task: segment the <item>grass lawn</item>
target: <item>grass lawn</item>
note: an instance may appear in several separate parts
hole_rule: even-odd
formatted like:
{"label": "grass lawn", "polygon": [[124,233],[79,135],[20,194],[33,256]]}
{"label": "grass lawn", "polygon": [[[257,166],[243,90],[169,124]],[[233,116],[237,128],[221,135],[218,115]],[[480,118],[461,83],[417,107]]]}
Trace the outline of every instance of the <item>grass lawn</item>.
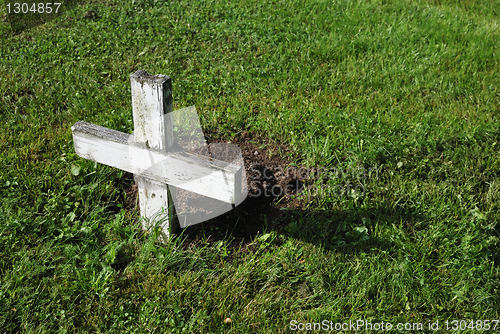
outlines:
{"label": "grass lawn", "polygon": [[[228,1],[86,0],[67,8],[62,15],[30,29],[11,31],[4,4],[2,8],[0,62],[0,333],[289,333],[318,323],[335,333],[335,324],[364,321],[358,332],[381,332],[367,324],[392,323],[392,332],[429,332],[429,323],[438,323],[441,333],[460,329],[472,333],[500,331],[500,315],[500,28],[500,2],[488,0],[366,0]],[[207,235],[190,244],[182,235],[165,245],[157,241],[158,233],[141,231],[137,211],[126,209],[127,191],[133,182],[128,174],[75,156],[70,127],[80,119],[130,134],[133,128],[129,75],[139,69],[172,77],[174,109],[196,105],[204,131],[227,142],[247,131],[259,142],[288,147],[282,158],[308,169],[325,168],[328,172],[297,197],[302,207],[289,210],[285,219],[266,223],[266,229],[238,248],[230,247],[231,235],[213,243]],[[362,181],[364,191],[331,192]],[[376,170],[361,180],[347,171]],[[395,327],[407,323],[406,331]]]}

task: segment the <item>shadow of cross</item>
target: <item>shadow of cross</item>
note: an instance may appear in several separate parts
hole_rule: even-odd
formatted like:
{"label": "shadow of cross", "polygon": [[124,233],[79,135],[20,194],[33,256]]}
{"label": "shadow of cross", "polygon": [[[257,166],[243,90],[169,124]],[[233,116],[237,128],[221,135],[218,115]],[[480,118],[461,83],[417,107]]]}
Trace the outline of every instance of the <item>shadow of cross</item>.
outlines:
{"label": "shadow of cross", "polygon": [[[77,122],[72,128],[75,151],[81,157],[133,173],[138,187],[138,195],[143,228],[148,229],[153,226],[159,226],[163,239],[168,240],[169,235],[177,232],[178,228],[193,225],[217,216],[232,209],[245,199],[248,191],[244,165],[240,149],[236,145],[226,144],[215,144],[208,147],[204,138],[195,108],[191,107],[172,112],[172,94],[170,77],[162,75],[150,75],[144,71],[138,71],[131,75],[131,82],[134,128],[134,133],[131,135],[82,121]],[[182,131],[174,132],[174,112],[178,117],[179,127]],[[175,140],[184,138],[184,148]],[[191,134],[186,140],[186,133]],[[178,207],[183,209],[176,213]],[[196,151],[206,154],[194,153]]]}

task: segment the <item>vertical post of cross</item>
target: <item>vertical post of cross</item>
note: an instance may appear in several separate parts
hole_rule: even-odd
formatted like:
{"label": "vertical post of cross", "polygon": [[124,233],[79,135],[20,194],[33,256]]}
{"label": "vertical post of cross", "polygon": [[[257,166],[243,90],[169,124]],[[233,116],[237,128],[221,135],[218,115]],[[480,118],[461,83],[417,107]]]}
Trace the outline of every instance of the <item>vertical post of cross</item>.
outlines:
{"label": "vertical post of cross", "polygon": [[[144,71],[140,70],[131,75],[131,84],[135,142],[149,148],[160,150],[167,152],[172,151],[173,145],[173,118],[172,97],[171,78],[163,75],[151,75]],[[161,229],[162,237],[168,239],[169,235],[177,233],[179,225],[176,219],[173,197],[175,193],[175,187],[160,183],[142,176],[134,176],[138,187],[138,194],[141,216],[147,220],[142,223],[158,221],[162,222]],[[143,225],[145,229],[151,227]]]}

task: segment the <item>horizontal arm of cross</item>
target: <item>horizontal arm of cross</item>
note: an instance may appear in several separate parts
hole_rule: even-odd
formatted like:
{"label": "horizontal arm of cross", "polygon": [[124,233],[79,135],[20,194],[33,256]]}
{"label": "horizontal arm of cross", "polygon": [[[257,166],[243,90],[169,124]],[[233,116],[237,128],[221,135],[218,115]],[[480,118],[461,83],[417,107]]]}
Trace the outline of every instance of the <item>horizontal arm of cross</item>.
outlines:
{"label": "horizontal arm of cross", "polygon": [[241,191],[242,166],[240,166],[200,155],[186,152],[163,152],[147,148],[134,143],[132,135],[127,134],[90,123],[79,121],[72,128],[75,151],[81,157],[136,174],[154,180],[228,203],[235,204]]}

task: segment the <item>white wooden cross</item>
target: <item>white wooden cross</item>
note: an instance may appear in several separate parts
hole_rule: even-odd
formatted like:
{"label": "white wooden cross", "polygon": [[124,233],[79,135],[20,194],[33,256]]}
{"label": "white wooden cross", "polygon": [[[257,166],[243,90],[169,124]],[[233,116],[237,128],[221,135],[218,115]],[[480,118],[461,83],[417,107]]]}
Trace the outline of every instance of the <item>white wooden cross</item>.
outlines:
{"label": "white wooden cross", "polygon": [[[229,162],[187,152],[174,143],[171,78],[160,74],[153,76],[144,71],[138,71],[131,75],[131,82],[134,128],[134,135],[127,134],[82,121],[77,122],[72,128],[75,151],[79,156],[133,173],[137,184],[140,209],[144,227],[148,229],[147,223],[161,216],[161,231],[164,238],[177,231],[179,223],[176,219],[174,202],[177,187],[225,205],[205,215],[179,225],[183,227],[211,218],[229,210],[243,201],[247,194],[245,172],[240,153],[239,159]],[[205,201],[203,205],[208,209],[215,207],[214,203]]]}

